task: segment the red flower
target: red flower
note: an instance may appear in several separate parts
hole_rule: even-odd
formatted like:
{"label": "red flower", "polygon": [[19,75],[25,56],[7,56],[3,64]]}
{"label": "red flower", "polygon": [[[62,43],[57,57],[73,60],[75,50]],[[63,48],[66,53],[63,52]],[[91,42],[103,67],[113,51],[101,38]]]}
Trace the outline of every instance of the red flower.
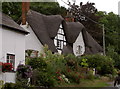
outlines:
{"label": "red flower", "polygon": [[56,71],[56,74],[60,74],[59,70],[57,73]]}
{"label": "red flower", "polygon": [[80,78],[81,78],[81,75],[77,76]]}
{"label": "red flower", "polygon": [[62,79],[59,75],[58,79],[61,81],[62,81]]}
{"label": "red flower", "polygon": [[13,67],[11,63],[2,63],[2,71],[4,72],[8,72],[12,71]]}
{"label": "red flower", "polygon": [[67,68],[67,72],[71,72],[70,68]]}

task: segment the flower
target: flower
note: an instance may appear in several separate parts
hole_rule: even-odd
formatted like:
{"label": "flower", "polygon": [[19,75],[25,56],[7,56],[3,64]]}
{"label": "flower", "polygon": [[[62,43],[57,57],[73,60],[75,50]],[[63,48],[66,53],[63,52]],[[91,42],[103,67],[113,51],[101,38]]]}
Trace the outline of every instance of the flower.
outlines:
{"label": "flower", "polygon": [[65,75],[60,76],[63,78],[65,78]]}
{"label": "flower", "polygon": [[63,75],[59,76],[61,80],[65,81],[65,82],[69,83],[71,82],[67,79],[69,78],[66,78],[66,76],[62,74]]}
{"label": "flower", "polygon": [[68,78],[63,79],[68,83],[70,83],[70,80],[69,82]]}
{"label": "flower", "polygon": [[2,72],[9,72],[13,70],[13,67],[11,63],[2,63]]}
{"label": "flower", "polygon": [[62,79],[60,75],[58,78],[61,82],[62,80]]}

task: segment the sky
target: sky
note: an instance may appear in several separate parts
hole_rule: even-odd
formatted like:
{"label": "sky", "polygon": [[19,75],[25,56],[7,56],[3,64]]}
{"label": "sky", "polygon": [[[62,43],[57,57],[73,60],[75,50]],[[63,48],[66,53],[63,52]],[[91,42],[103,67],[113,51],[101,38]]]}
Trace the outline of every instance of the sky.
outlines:
{"label": "sky", "polygon": [[[76,4],[79,5],[80,2],[83,2],[83,4],[87,3],[89,1],[90,2],[94,2],[95,3],[95,7],[99,10],[97,11],[106,11],[107,13],[111,12],[115,12],[113,13],[118,14],[118,3],[120,0],[76,0]],[[69,1],[67,0],[63,0],[64,1],[63,3],[62,0],[61,0],[57,0],[61,6],[63,6],[67,8],[68,6],[64,3],[65,2]],[[73,0],[69,0],[71,2],[75,1]],[[120,7],[120,6],[119,5],[119,7]]]}

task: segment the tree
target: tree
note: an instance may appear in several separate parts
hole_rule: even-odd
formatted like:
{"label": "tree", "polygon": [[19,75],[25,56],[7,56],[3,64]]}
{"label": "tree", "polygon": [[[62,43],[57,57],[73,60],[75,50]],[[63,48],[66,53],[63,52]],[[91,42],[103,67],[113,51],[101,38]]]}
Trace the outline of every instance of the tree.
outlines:
{"label": "tree", "polygon": [[[57,15],[58,14],[64,16],[66,15],[66,8],[62,7],[61,8],[57,2],[31,2],[30,5],[30,9],[34,10],[43,14],[48,15]],[[22,14],[22,2],[3,2],[2,5],[2,12],[8,15],[13,18],[14,21],[15,19],[16,23],[20,18]]]}
{"label": "tree", "polygon": [[100,23],[105,25],[105,33],[106,31],[105,36],[106,42],[106,46],[113,45],[114,46],[116,51],[119,52],[120,49],[118,48],[119,42],[118,44],[119,40],[119,36],[120,37],[119,32],[120,26],[119,25],[120,19],[119,21],[120,17],[112,12],[108,13],[108,14],[104,12],[98,12],[97,15],[99,15],[101,17],[99,21]]}
{"label": "tree", "polygon": [[31,9],[41,13],[43,14],[50,15],[63,14],[67,13],[66,12],[66,8],[62,7],[60,7],[58,2],[36,2],[38,3],[34,2],[31,2]]}
{"label": "tree", "polygon": [[22,12],[21,7],[22,3],[20,2],[3,2],[2,5],[2,12],[8,15],[14,19],[16,22],[19,18],[20,16],[21,18],[21,14]]}
{"label": "tree", "polygon": [[108,13],[100,11],[100,12],[97,13],[97,15],[99,15],[101,17],[99,21],[100,23],[105,25],[105,34],[106,48],[106,55],[111,57],[115,62],[115,67],[119,68],[120,70],[120,46],[119,45],[120,41],[119,37],[120,39],[120,23],[119,25],[120,21],[120,17],[112,12]]}
{"label": "tree", "polygon": [[79,6],[74,4],[74,2],[72,6],[69,2],[70,9],[69,7],[68,11],[69,9],[69,13],[71,13],[75,19],[75,21],[79,21],[80,22],[85,26],[87,30],[93,37],[98,43],[102,45],[102,29],[100,25],[98,24],[100,23],[96,23],[99,21],[100,17],[96,15],[97,11],[97,10],[94,5],[95,5],[95,3],[91,3],[87,2],[87,3],[83,5],[82,2],[81,2]]}

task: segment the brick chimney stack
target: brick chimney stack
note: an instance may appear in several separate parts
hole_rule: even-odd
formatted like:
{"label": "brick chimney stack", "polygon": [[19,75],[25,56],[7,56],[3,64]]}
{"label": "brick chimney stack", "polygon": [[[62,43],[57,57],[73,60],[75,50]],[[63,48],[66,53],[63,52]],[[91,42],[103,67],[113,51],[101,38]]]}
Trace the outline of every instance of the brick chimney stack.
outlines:
{"label": "brick chimney stack", "polygon": [[74,16],[73,18],[72,13],[67,12],[67,16],[65,17],[65,21],[70,22],[74,22]]}
{"label": "brick chimney stack", "polygon": [[30,2],[22,2],[22,25],[25,25],[26,23],[26,15],[29,10],[30,4]]}

